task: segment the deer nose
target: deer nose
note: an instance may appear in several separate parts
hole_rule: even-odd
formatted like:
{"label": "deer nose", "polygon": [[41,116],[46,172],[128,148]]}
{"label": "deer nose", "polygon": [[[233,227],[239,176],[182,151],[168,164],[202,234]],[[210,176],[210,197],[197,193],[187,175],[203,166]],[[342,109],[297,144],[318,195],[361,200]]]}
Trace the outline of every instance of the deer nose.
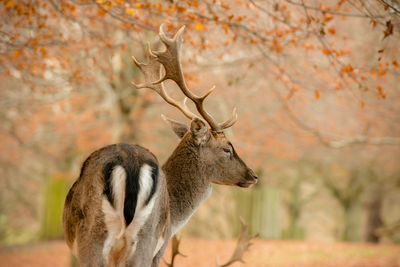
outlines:
{"label": "deer nose", "polygon": [[257,180],[258,178],[258,177],[253,170],[249,169],[248,173],[250,177],[251,176],[253,179]]}

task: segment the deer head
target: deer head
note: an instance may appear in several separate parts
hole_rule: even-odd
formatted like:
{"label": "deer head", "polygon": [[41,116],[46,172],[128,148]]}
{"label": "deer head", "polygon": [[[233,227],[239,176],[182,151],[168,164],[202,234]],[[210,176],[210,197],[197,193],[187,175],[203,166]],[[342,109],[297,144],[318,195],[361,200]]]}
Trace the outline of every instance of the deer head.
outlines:
{"label": "deer head", "polygon": [[[146,64],[138,62],[133,56],[134,61],[145,77],[145,82],[141,84],[133,84],[137,89],[142,88],[150,88],[159,94],[166,102],[180,110],[185,116],[191,120],[190,128],[186,125],[164,117],[165,120],[169,122],[173,130],[182,140],[173,154],[184,154],[178,151],[190,151],[194,156],[197,168],[204,177],[208,177],[209,181],[214,183],[228,185],[236,185],[242,187],[248,187],[257,182],[257,176],[242,160],[238,155],[231,143],[224,134],[223,130],[232,126],[237,120],[237,116],[236,109],[234,109],[230,118],[224,122],[219,123],[204,109],[204,100],[211,94],[215,87],[213,87],[206,93],[202,96],[198,96],[191,92],[187,86],[184,77],[181,66],[180,57],[182,42],[182,35],[184,31],[184,26],[180,28],[173,38],[167,37],[164,31],[164,25],[161,25],[159,35],[161,40],[166,47],[165,51],[151,51],[150,46],[148,44],[145,52],[149,62]],[[183,102],[179,102],[169,96],[163,86],[163,82],[169,79],[174,81],[186,97]],[[193,102],[201,118],[191,112],[186,103],[189,98]],[[165,67],[162,73],[161,66]]]}

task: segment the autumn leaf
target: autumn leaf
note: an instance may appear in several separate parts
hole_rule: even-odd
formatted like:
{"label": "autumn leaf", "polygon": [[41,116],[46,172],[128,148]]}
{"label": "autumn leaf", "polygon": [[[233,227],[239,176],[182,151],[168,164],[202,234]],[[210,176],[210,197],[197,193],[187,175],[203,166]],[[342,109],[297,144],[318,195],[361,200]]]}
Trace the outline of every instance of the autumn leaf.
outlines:
{"label": "autumn leaf", "polygon": [[203,26],[200,22],[196,22],[195,26],[198,31],[202,31],[203,30]]}
{"label": "autumn leaf", "polygon": [[303,42],[303,47],[306,49],[314,49],[314,45],[310,43],[306,42],[304,44]]}
{"label": "autumn leaf", "polygon": [[284,99],[287,101],[293,96],[294,92],[290,91],[289,93]]}
{"label": "autumn leaf", "polygon": [[5,4],[6,8],[10,8],[14,6],[15,4],[15,2],[13,1],[7,1],[6,6]]}
{"label": "autumn leaf", "polygon": [[291,87],[289,92],[288,95],[284,98],[287,102],[294,94],[294,93],[299,91],[299,88],[295,86],[293,87]]}
{"label": "autumn leaf", "polygon": [[380,98],[384,99],[386,98],[386,94],[383,90],[382,86],[380,85],[378,85],[377,88],[378,93],[377,94],[377,98],[380,99]]}
{"label": "autumn leaf", "polygon": [[386,28],[383,33],[384,33],[384,35],[383,39],[384,39],[389,36],[393,34],[393,29],[394,27],[391,21],[392,20],[390,20],[386,22]]}
{"label": "autumn leaf", "polygon": [[342,49],[341,52],[341,54],[346,55],[346,54],[350,54],[350,50],[348,49]]}
{"label": "autumn leaf", "polygon": [[328,27],[328,32],[331,34],[335,34],[336,32],[335,28],[331,27],[329,29]]}
{"label": "autumn leaf", "polygon": [[318,89],[316,89],[314,93],[316,99],[318,100],[320,98],[320,94]]}
{"label": "autumn leaf", "polygon": [[101,5],[104,9],[108,10],[112,8],[112,5],[113,3],[109,1],[101,0],[96,0],[97,3]]}
{"label": "autumn leaf", "polygon": [[364,101],[361,101],[360,105],[362,109],[366,106],[365,105]]}
{"label": "autumn leaf", "polygon": [[341,81],[337,79],[333,84],[334,87],[338,90],[344,88],[341,86],[343,86]]}
{"label": "autumn leaf", "polygon": [[179,13],[183,13],[186,9],[183,5],[177,4],[176,9],[177,7],[177,10]]}
{"label": "autumn leaf", "polygon": [[398,64],[397,60],[393,60],[392,63],[393,64],[395,69],[399,69],[399,62]]}
{"label": "autumn leaf", "polygon": [[330,49],[326,48],[322,48],[324,49],[322,50],[325,55],[329,55],[331,53]]}
{"label": "autumn leaf", "polygon": [[135,9],[131,8],[127,8],[125,11],[125,13],[130,15],[135,13]]}
{"label": "autumn leaf", "polygon": [[342,67],[342,72],[349,73],[353,72],[354,69],[353,68],[351,64],[348,64]]}
{"label": "autumn leaf", "polygon": [[20,56],[21,52],[20,50],[16,50],[13,54],[13,58],[18,58]]}

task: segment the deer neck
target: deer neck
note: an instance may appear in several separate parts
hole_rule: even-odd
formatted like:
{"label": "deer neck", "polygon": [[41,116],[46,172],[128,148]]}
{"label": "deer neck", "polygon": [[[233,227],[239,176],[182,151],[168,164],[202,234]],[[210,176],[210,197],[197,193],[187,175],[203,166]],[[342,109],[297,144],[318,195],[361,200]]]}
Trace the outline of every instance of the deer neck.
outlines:
{"label": "deer neck", "polygon": [[171,237],[184,226],[203,201],[207,199],[211,192],[211,184],[209,178],[202,171],[203,168],[201,163],[198,158],[197,147],[189,141],[182,140],[173,153],[162,167],[164,173],[166,177],[169,197],[171,225]]}

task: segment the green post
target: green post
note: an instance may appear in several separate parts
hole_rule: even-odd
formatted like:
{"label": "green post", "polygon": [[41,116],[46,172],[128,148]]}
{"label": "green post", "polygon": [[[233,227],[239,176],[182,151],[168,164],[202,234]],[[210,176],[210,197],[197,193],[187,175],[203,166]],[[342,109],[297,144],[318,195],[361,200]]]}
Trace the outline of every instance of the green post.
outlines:
{"label": "green post", "polygon": [[62,214],[65,198],[68,191],[70,187],[71,183],[67,178],[61,175],[52,175],[47,178],[44,193],[44,201],[43,206],[44,206],[40,236],[40,238],[44,240],[51,239],[62,238],[63,234],[62,227]]}
{"label": "green post", "polygon": [[249,226],[249,230],[251,234],[259,234],[261,238],[270,239],[277,239],[281,237],[281,195],[279,189],[264,187],[248,190],[243,190],[237,191],[235,197],[238,216],[241,216]]}

